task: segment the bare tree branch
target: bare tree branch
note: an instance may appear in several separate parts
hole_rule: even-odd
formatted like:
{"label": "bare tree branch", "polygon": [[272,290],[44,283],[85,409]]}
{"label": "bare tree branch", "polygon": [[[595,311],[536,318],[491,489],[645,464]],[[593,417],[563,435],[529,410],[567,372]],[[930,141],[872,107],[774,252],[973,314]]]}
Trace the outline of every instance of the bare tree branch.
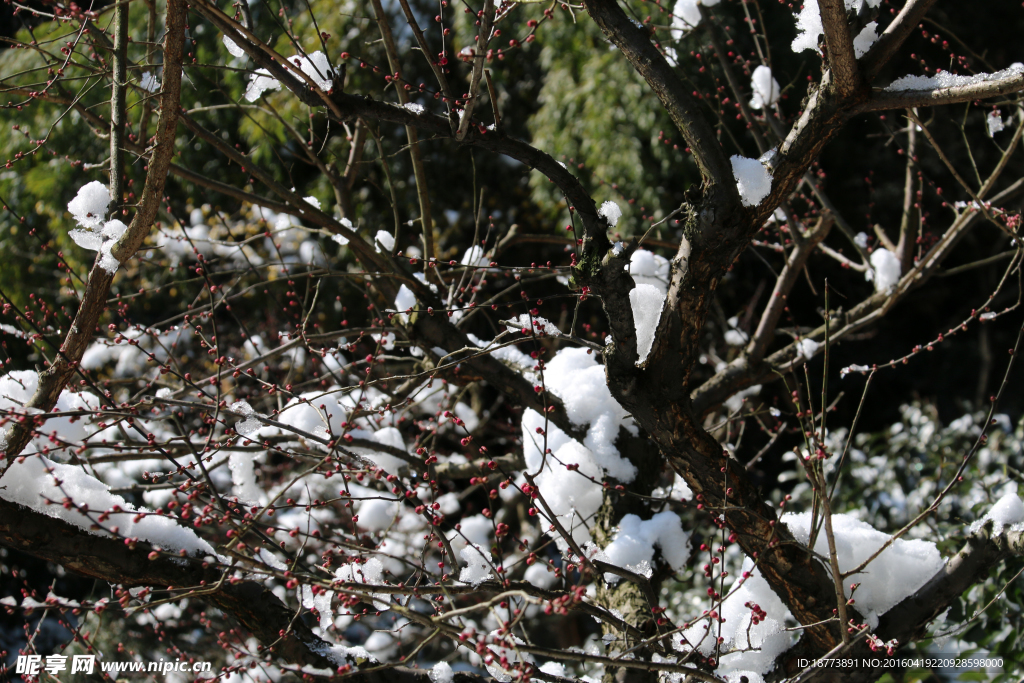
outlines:
{"label": "bare tree branch", "polygon": [[[423,268],[428,269],[429,260],[437,255],[434,243],[432,215],[425,170],[423,164],[422,152],[416,128],[412,126],[405,126],[413,168],[420,211],[420,218],[425,259]],[[408,94],[403,86],[403,82],[397,76],[401,71],[394,39],[380,0],[373,0],[372,3],[378,27],[382,34],[391,72],[394,76],[392,83],[400,104],[404,106],[409,101]]]}
{"label": "bare tree branch", "polygon": [[[157,125],[156,142],[137,211],[127,230],[112,247],[111,254],[121,263],[125,262],[139,249],[152,227],[162,200],[166,177],[174,150],[174,132],[178,121],[180,105],[181,69],[187,8],[185,0],[169,0],[166,12],[166,34],[164,44],[164,72],[160,114]],[[106,298],[115,275],[101,267],[99,254],[90,273],[85,292],[74,320],[52,365],[40,374],[38,388],[25,407],[48,413],[56,404],[61,392],[76,370],[77,365],[93,336],[97,322],[105,307]],[[0,462],[0,477],[4,474],[32,438],[33,421],[13,422],[3,437],[5,459]]]}
{"label": "bare tree branch", "polygon": [[469,96],[466,100],[455,139],[462,142],[471,123],[472,114],[479,96],[480,88],[486,59],[487,47],[491,34],[494,12],[493,0],[485,0],[480,21],[480,28],[477,35],[474,48],[473,67],[471,78]]}
{"label": "bare tree branch", "polygon": [[706,180],[723,186],[728,197],[738,201],[730,165],[714,131],[701,111],[699,103],[689,94],[691,90],[675,73],[664,57],[651,42],[648,30],[635,25],[620,8],[616,0],[584,0],[584,6],[605,34],[619,49],[651,87],[682,134]]}
{"label": "bare tree branch", "polygon": [[860,62],[865,80],[870,83],[880,73],[882,69],[896,54],[911,32],[915,30],[936,0],[908,0],[896,17],[865,55],[861,58]]}
{"label": "bare tree branch", "polygon": [[819,0],[818,4],[826,41],[828,64],[833,76],[833,84],[840,100],[844,100],[854,94],[863,83],[854,53],[853,44],[844,0]]}
{"label": "bare tree branch", "polygon": [[833,223],[832,214],[826,214],[820,219],[818,224],[801,243],[795,246],[788,256],[786,264],[776,280],[775,286],[757,327],[746,349],[749,364],[756,365],[762,360],[773,338],[779,320],[786,306],[787,298],[804,267],[809,257],[828,234]]}

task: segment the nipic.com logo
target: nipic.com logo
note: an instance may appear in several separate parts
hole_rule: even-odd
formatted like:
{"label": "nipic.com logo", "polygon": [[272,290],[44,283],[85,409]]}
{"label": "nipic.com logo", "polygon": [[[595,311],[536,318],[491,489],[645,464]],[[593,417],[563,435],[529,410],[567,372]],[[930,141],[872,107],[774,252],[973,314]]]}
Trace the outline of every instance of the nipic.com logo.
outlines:
{"label": "nipic.com logo", "polygon": [[149,662],[129,661],[98,661],[95,655],[75,655],[71,656],[59,655],[18,655],[13,673],[28,677],[38,677],[44,672],[58,678],[58,674],[91,674],[98,670],[105,673],[148,673],[165,674],[173,672],[194,673],[210,672],[211,662],[179,660],[173,661],[169,660]]}

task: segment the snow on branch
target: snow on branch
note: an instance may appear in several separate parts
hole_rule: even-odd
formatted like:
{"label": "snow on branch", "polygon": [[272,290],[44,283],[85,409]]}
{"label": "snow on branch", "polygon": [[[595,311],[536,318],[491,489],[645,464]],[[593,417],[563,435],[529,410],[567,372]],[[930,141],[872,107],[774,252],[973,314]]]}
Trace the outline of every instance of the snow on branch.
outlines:
{"label": "snow on branch", "polygon": [[1024,90],[1024,64],[1016,63],[1005,69],[992,73],[982,73],[969,76],[941,72],[933,76],[905,76],[893,82],[883,90],[873,92],[872,97],[857,107],[856,112],[876,111],[924,106],[936,106],[996,97]]}

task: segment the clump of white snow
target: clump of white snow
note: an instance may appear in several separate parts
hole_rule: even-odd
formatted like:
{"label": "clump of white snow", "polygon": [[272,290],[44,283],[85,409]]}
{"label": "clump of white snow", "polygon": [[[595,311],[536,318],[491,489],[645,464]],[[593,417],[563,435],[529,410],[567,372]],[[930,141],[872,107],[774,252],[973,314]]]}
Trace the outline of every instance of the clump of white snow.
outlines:
{"label": "clump of white snow", "polygon": [[484,267],[489,265],[489,260],[485,255],[482,245],[476,244],[467,249],[463,255],[460,262],[463,266],[478,267]]}
{"label": "clump of white snow", "polygon": [[727,345],[732,346],[743,346],[748,340],[747,334],[740,330],[736,329],[730,329],[725,332],[724,339]]}
{"label": "clump of white snow", "polygon": [[525,581],[541,589],[551,589],[557,582],[557,578],[554,573],[547,564],[537,562],[528,567],[523,577]]}
{"label": "clump of white snow", "polygon": [[772,178],[767,168],[757,159],[746,158],[735,154],[730,159],[734,176],[741,199],[741,204],[746,207],[755,206],[761,202],[771,191]]}
{"label": "clump of white snow", "polygon": [[[135,328],[124,331],[113,340],[101,339],[91,344],[84,353],[81,362],[82,368],[94,370],[115,362],[114,375],[118,377],[139,377],[150,373],[155,374],[156,370],[150,359],[155,363],[162,363],[173,355],[179,355],[187,349],[194,335],[193,330],[187,326],[174,326],[161,332],[155,329]],[[128,340],[133,340],[133,344],[124,344]]]}
{"label": "clump of white snow", "polygon": [[878,39],[877,29],[878,23],[873,21],[866,25],[857,35],[853,40],[854,53],[856,58],[862,57]]}
{"label": "clump of white snow", "polygon": [[460,551],[460,556],[467,566],[462,569],[459,576],[460,581],[476,586],[492,577],[490,559],[484,550],[478,544],[469,544]]}
{"label": "clump of white snow", "polygon": [[820,343],[811,339],[801,339],[797,344],[797,349],[799,356],[809,360],[816,354],[820,347]]}
{"label": "clump of white snow", "polygon": [[[707,635],[707,620],[699,622],[683,633],[688,642],[706,655],[714,651],[718,627],[721,626],[722,650],[744,650],[750,646],[761,649],[736,652],[723,656],[718,673],[729,676],[729,681],[740,672],[769,673],[774,667],[776,658],[796,641],[782,628],[793,616],[748,558],[740,574],[751,573],[747,579],[738,578],[729,589],[720,609],[722,623],[712,623],[713,635]],[[934,544],[926,541],[898,539],[875,559],[865,570],[844,580],[845,595],[855,599],[855,607],[872,628],[876,627],[880,616],[906,598],[912,595],[944,567],[944,562]],[[840,571],[853,570],[880,548],[892,537],[849,515],[838,514],[831,516]],[[787,514],[782,517],[798,542],[806,544],[809,539],[810,513]],[[816,538],[814,551],[823,556],[829,555],[828,541],[823,530]],[[756,605],[766,614],[754,625],[752,609],[746,605]],[[855,592],[849,587],[859,584]]]}
{"label": "clump of white snow", "polygon": [[993,534],[1000,535],[1006,527],[1011,527],[1024,522],[1024,504],[1015,491],[1010,491],[1001,497],[980,520],[973,523],[970,527],[970,532],[975,533],[989,521],[993,522]]}
{"label": "clump of white snow", "polygon": [[649,284],[639,284],[628,293],[632,309],[637,338],[638,364],[643,363],[652,349],[665,298],[665,294],[656,287]]}
{"label": "clump of white snow", "polygon": [[883,248],[877,248],[870,256],[871,269],[865,272],[865,278],[870,281],[874,281],[876,292],[888,292],[899,282],[901,271],[901,265],[899,259],[890,250]]}
{"label": "clump of white snow", "polygon": [[605,218],[609,226],[613,228],[616,226],[622,214],[621,208],[613,201],[608,200],[604,202],[598,210],[598,215]]}
{"label": "clump of white snow", "polygon": [[[660,549],[663,557],[675,571],[682,570],[688,556],[687,543],[689,535],[682,530],[680,519],[676,513],[668,511],[655,514],[651,519],[644,521],[634,514],[628,514],[623,517],[612,541],[604,550],[606,561],[610,564],[621,567],[640,567],[645,563],[649,564],[653,561],[655,545]],[[606,572],[605,579],[610,582],[617,582],[620,577]]]}
{"label": "clump of white snow", "polygon": [[92,181],[81,188],[74,199],[68,204],[68,208],[81,228],[70,230],[69,235],[79,247],[101,253],[100,266],[109,273],[114,274],[120,263],[111,255],[111,250],[116,241],[127,231],[127,227],[122,221],[115,219],[104,222],[104,217],[111,198],[107,187],[97,181]]}
{"label": "clump of white snow", "polygon": [[[306,56],[293,56],[288,61],[288,67],[293,70],[297,68],[311,79],[323,91],[329,91],[333,84],[333,75],[326,55],[319,50]],[[280,90],[282,86],[280,82],[271,76],[269,71],[265,69],[259,69],[251,77],[244,96],[247,101],[254,102],[267,90]],[[224,37],[225,45],[233,55],[237,56],[229,44],[230,40]]]}
{"label": "clump of white snow", "polygon": [[232,479],[234,494],[242,501],[248,503],[262,503],[266,502],[266,497],[256,480],[255,466],[257,453],[250,451],[231,451],[229,457],[228,464]]}
{"label": "clump of white snow", "polygon": [[222,36],[222,41],[227,50],[234,57],[239,58],[243,58],[247,55],[244,50],[227,35]]}
{"label": "clump of white snow", "polygon": [[[357,447],[352,447],[350,450],[365,457],[376,465],[390,474],[396,474],[407,465],[406,461],[390,453]],[[386,427],[373,432],[363,432],[357,430],[350,433],[354,436],[365,438],[401,451],[406,451],[405,443],[400,431],[394,427]]]}
{"label": "clump of white snow", "polygon": [[357,523],[359,527],[372,532],[382,531],[392,526],[395,522],[400,513],[401,509],[397,500],[375,498],[361,502],[357,510]]}
{"label": "clump of white snow", "polygon": [[[587,524],[599,506],[602,488],[601,476],[609,475],[624,483],[632,482],[637,472],[636,467],[621,455],[614,445],[621,427],[636,435],[636,428],[628,414],[612,397],[606,383],[604,369],[585,348],[564,348],[545,367],[544,376],[546,388],[561,399],[572,423],[588,429],[583,443],[570,439],[564,432],[535,411],[526,409],[521,423],[524,455],[528,472],[535,473],[540,491],[562,523],[581,544],[590,540]],[[568,470],[566,465],[579,466]]]}
{"label": "clump of white snow", "polygon": [[667,292],[670,270],[670,263],[668,259],[643,249],[638,249],[630,256],[630,264],[625,268],[633,278],[636,285],[646,284],[656,287],[664,296]]}
{"label": "clump of white snow", "polygon": [[322,51],[317,51],[308,55],[308,57],[296,56],[292,57],[289,61],[292,66],[298,66],[302,72],[308,76],[325,92],[331,89],[333,74],[327,57]]}
{"label": "clump of white snow", "polygon": [[311,586],[303,584],[299,591],[302,604],[306,609],[316,609],[320,620],[320,628],[326,633],[327,629],[333,624],[333,611],[331,605],[331,601],[335,591],[320,591],[314,595]]}
{"label": "clump of white snow", "polygon": [[432,683],[453,683],[454,679],[454,673],[451,665],[444,661],[439,661],[434,665],[429,673],[429,677]]}
{"label": "clump of white snow", "polygon": [[759,384],[744,389],[729,397],[723,404],[730,414],[735,414],[742,408],[744,399],[749,397],[758,395],[763,386]]}
{"label": "clump of white snow", "polygon": [[156,92],[160,89],[160,82],[152,72],[148,71],[144,71],[141,76],[139,83],[139,87],[146,91],[151,93]]}
{"label": "clump of white snow", "polygon": [[271,76],[269,71],[265,69],[258,69],[251,77],[250,81],[244,94],[245,99],[250,102],[255,102],[266,90],[280,90],[282,86],[280,82]]}
{"label": "clump of white snow", "polygon": [[861,373],[868,372],[871,370],[871,366],[854,364],[843,368],[840,372],[841,378],[845,378],[845,376],[851,372],[856,372]]}
{"label": "clump of white snow", "polygon": [[377,245],[376,249],[379,254],[382,246],[387,252],[393,252],[395,243],[394,237],[391,233],[381,230],[376,233],[374,240]]}
{"label": "clump of white snow", "polygon": [[732,316],[727,322],[729,328],[724,335],[724,339],[727,345],[732,346],[741,346],[747,343],[749,336],[744,332],[738,328],[739,322],[738,316]]}
{"label": "clump of white snow", "polygon": [[[551,511],[560,521],[562,525],[578,543],[590,542],[589,527],[602,502],[602,472],[591,451],[575,441],[568,441],[549,454],[544,468],[535,480]],[[567,466],[575,468],[570,471]]]}
{"label": "clump of white snow", "polygon": [[414,294],[404,283],[400,287],[395,299],[395,309],[398,311],[399,317],[402,321],[408,321],[408,316],[407,311],[416,307],[417,302]]}
{"label": "clump of white snow", "polygon": [[765,109],[775,105],[781,94],[780,85],[773,76],[770,68],[760,64],[752,73],[751,84],[753,95],[749,105],[754,109]]}
{"label": "clump of white snow", "polygon": [[1004,122],[998,109],[994,109],[987,114],[986,122],[987,130],[989,137],[994,137],[995,134],[1005,129],[1006,125],[1010,123],[1012,119],[1008,117]]}
{"label": "clump of white snow", "polygon": [[86,230],[94,230],[103,224],[107,209],[111,199],[108,188],[98,181],[93,181],[81,187],[75,197],[68,205],[68,209],[79,225]]}
{"label": "clump of white snow", "polygon": [[[343,582],[362,583],[368,585],[386,585],[384,578],[384,566],[380,559],[373,557],[361,564],[355,562],[341,565],[335,573],[335,578]],[[390,595],[386,593],[375,593],[373,604],[377,609],[386,610],[390,608]]]}
{"label": "clump of white snow", "polygon": [[688,29],[695,27],[700,23],[701,17],[698,5],[702,4],[707,7],[714,6],[718,4],[720,0],[677,0],[673,10],[673,29],[679,30]]}
{"label": "clump of white snow", "polygon": [[243,420],[236,422],[235,427],[236,432],[243,436],[247,436],[258,430],[262,425],[259,414],[251,407],[247,401],[235,401],[230,407],[231,411],[244,416]]}
{"label": "clump of white snow", "polygon": [[544,334],[551,336],[560,336],[561,333],[558,327],[543,317],[537,316],[533,316],[531,322],[531,316],[527,314],[520,314],[520,315],[507,321],[506,328],[509,332],[518,333],[526,329],[527,333]]}

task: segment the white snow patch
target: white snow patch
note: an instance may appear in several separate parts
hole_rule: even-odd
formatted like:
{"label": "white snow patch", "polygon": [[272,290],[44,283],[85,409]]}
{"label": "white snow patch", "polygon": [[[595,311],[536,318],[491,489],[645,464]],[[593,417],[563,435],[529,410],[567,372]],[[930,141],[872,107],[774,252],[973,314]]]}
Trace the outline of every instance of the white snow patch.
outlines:
{"label": "white snow patch", "polygon": [[314,81],[320,89],[326,92],[330,90],[332,86],[332,78],[333,74],[326,56],[322,51],[317,51],[308,55],[308,57],[298,56],[294,56],[288,60],[290,67],[297,67]]}
{"label": "white snow patch", "polygon": [[735,414],[742,408],[744,399],[753,396],[758,395],[763,386],[759,384],[744,389],[729,397],[723,404],[730,414]]}
{"label": "white snow patch", "polygon": [[841,378],[843,378],[851,372],[856,372],[861,373],[868,372],[872,369],[870,366],[853,364],[844,368],[840,370]]}
{"label": "white snow patch", "polygon": [[243,416],[243,420],[236,422],[235,427],[235,431],[242,436],[248,436],[256,431],[263,425],[259,418],[263,415],[256,412],[245,400],[234,402],[229,409],[234,412]]}
{"label": "white snow patch", "polygon": [[146,71],[142,73],[139,83],[139,87],[144,90],[151,93],[156,92],[160,89],[160,82],[153,73],[149,71]]}
{"label": "white snow patch", "polygon": [[524,575],[524,580],[532,585],[542,589],[551,589],[557,582],[557,578],[547,564],[541,562],[537,562],[529,566]]}
{"label": "white snow patch", "polygon": [[614,228],[617,224],[622,215],[622,211],[618,204],[613,201],[605,201],[598,210],[598,215],[605,218],[609,226],[610,227]]}
{"label": "white snow patch", "polygon": [[797,344],[797,350],[799,355],[808,360],[814,357],[820,347],[820,343],[811,339],[801,339]]}
{"label": "white snow patch", "polygon": [[227,50],[233,57],[240,58],[246,58],[246,52],[236,43],[226,35],[222,36],[222,41]]}
{"label": "white snow patch", "polygon": [[361,502],[357,510],[357,523],[359,527],[372,532],[382,531],[392,526],[401,510],[399,504],[396,500],[384,499],[372,499]]}
{"label": "white snow patch", "polygon": [[492,577],[489,555],[478,544],[469,544],[460,551],[460,556],[467,566],[462,569],[459,576],[460,581],[476,586]]}
{"label": "white snow patch", "polygon": [[1007,118],[1004,122],[998,109],[994,109],[987,114],[986,122],[987,130],[989,137],[994,137],[995,134],[1005,129],[1008,124],[1012,122],[1012,118]]}
{"label": "white snow patch", "polygon": [[67,208],[80,226],[87,230],[93,230],[100,227],[103,222],[111,198],[108,188],[98,181],[93,181],[81,187],[75,197],[69,203]]}
{"label": "white snow patch", "polygon": [[529,333],[532,331],[537,334],[545,334],[551,336],[560,336],[561,333],[558,327],[543,317],[537,316],[533,316],[531,321],[531,316],[527,314],[520,314],[520,315],[507,321],[506,328],[509,332],[519,333],[525,330]]}
{"label": "white snow patch", "polygon": [[872,21],[864,26],[864,27],[853,40],[854,56],[858,59],[863,56],[878,39],[877,28],[878,25],[876,21]]}
{"label": "white snow patch", "polygon": [[628,293],[632,309],[637,338],[638,364],[643,363],[652,349],[657,328],[666,296],[659,288],[649,284],[639,284]]}
{"label": "white snow patch", "polygon": [[772,178],[767,168],[757,159],[746,158],[735,154],[730,159],[734,176],[741,199],[741,205],[749,207],[758,205],[771,191]]}
{"label": "white snow patch", "polygon": [[[589,532],[585,523],[596,511],[600,504],[602,472],[624,483],[631,483],[637,474],[636,467],[621,456],[614,444],[621,427],[635,434],[636,429],[627,413],[612,397],[605,380],[604,369],[585,348],[564,348],[546,366],[544,376],[546,387],[562,400],[568,415],[574,424],[587,427],[587,434],[582,444],[571,439],[560,429],[533,410],[525,410],[521,425],[525,460],[529,472],[537,474],[541,493],[580,544],[590,541]],[[579,464],[578,471],[566,470],[567,465]],[[545,458],[544,447],[550,451]]]}
{"label": "white snow patch", "polygon": [[[341,565],[335,573],[335,578],[343,582],[362,583],[368,585],[386,585],[383,575],[384,566],[380,559],[374,557],[361,564],[355,562]],[[375,593],[373,603],[378,610],[386,610],[390,608],[390,595],[386,593]]]}
{"label": "white snow patch", "polygon": [[1005,527],[1010,527],[1024,522],[1024,504],[1015,491],[1010,491],[1000,498],[981,519],[973,523],[970,527],[970,532],[975,533],[987,522],[991,520],[993,524],[993,534],[998,535],[1002,533]]}
{"label": "white snow patch", "polygon": [[248,503],[263,503],[267,500],[264,491],[257,485],[255,467],[257,453],[250,451],[232,451],[229,456],[228,466],[231,473],[234,494],[242,501]]}
{"label": "white snow patch", "polygon": [[375,247],[378,253],[381,251],[380,247],[382,247],[388,252],[393,252],[395,243],[394,237],[391,233],[381,230],[376,233],[374,240],[379,246]]}
{"label": "white snow patch", "polygon": [[[872,628],[876,627],[880,616],[920,588],[944,567],[944,562],[935,545],[927,541],[898,539],[875,559],[863,572],[844,579],[844,590],[847,597],[854,596],[857,608]],[[723,657],[723,667],[752,670],[763,674],[771,670],[775,657],[789,647],[790,637],[778,635],[780,626],[793,617],[748,558],[741,570],[751,572],[749,579],[736,579],[719,611],[726,621],[722,625],[723,649],[747,647],[746,632],[751,620],[751,610],[743,605],[749,602],[757,604],[767,613],[767,620],[751,628],[751,644],[768,642],[770,646],[760,652],[745,652]],[[866,523],[844,514],[832,515],[832,522],[840,571],[849,571],[863,563],[890,539],[890,535],[875,529]],[[810,513],[787,514],[782,517],[798,542],[806,544],[809,538]],[[826,534],[821,530],[816,539],[814,551],[826,557],[829,552]],[[690,638],[704,631],[699,624],[686,634]],[[700,650],[714,646],[706,640]],[[851,584],[860,584],[855,593],[850,590]]]}
{"label": "white snow patch", "polygon": [[695,27],[700,23],[701,17],[698,5],[702,4],[707,7],[713,6],[718,4],[719,0],[677,0],[673,10],[673,29],[679,30],[688,29]]}
{"label": "white snow patch", "polygon": [[776,104],[781,94],[780,85],[773,76],[770,68],[761,64],[752,72],[751,85],[753,96],[749,105],[754,109],[765,109]]}
{"label": "white snow patch", "polygon": [[120,264],[110,251],[116,242],[127,230],[127,226],[121,221],[116,219],[104,222],[104,217],[111,199],[110,193],[106,186],[97,181],[93,181],[80,188],[76,196],[68,205],[68,209],[72,214],[81,229],[70,230],[69,235],[77,245],[83,248],[100,252],[100,266],[111,275],[115,272]]}
{"label": "white snow patch", "polygon": [[[676,513],[668,511],[655,514],[650,520],[642,521],[636,514],[628,514],[623,517],[612,541],[604,550],[607,562],[620,567],[637,567],[643,569],[643,563],[649,564],[653,561],[655,544],[661,551],[662,555],[675,572],[681,570],[686,563],[688,534],[682,530],[680,519]],[[605,580],[614,583],[620,578],[612,573],[605,573]]]}
{"label": "white snow patch", "polygon": [[489,261],[486,257],[482,245],[472,245],[463,255],[460,262],[463,266],[478,267],[484,267],[489,265]]}
{"label": "white snow patch", "polygon": [[638,249],[630,256],[630,264],[625,268],[633,278],[636,285],[646,284],[656,287],[664,296],[667,292],[670,267],[670,263],[668,259],[643,249]]}
{"label": "white snow patch", "polygon": [[251,76],[250,81],[243,96],[249,102],[255,102],[266,90],[280,90],[282,86],[280,82],[271,76],[269,71],[265,69],[259,69]]}
{"label": "white snow patch", "polygon": [[899,259],[890,251],[884,248],[877,248],[870,256],[871,269],[865,272],[865,278],[870,281],[874,281],[876,292],[888,292],[899,282],[901,271],[901,265]]}
{"label": "white snow patch", "polygon": [[739,329],[730,329],[724,333],[724,339],[727,345],[732,346],[743,346],[748,340],[748,335]]}
{"label": "white snow patch", "polygon": [[404,322],[408,320],[407,310],[416,308],[417,302],[415,296],[411,290],[403,283],[400,287],[395,299],[395,308],[398,312],[399,318]]}
{"label": "white snow patch", "polygon": [[438,661],[432,668],[428,675],[432,683],[453,683],[454,679],[454,673],[451,665],[444,661]]}

